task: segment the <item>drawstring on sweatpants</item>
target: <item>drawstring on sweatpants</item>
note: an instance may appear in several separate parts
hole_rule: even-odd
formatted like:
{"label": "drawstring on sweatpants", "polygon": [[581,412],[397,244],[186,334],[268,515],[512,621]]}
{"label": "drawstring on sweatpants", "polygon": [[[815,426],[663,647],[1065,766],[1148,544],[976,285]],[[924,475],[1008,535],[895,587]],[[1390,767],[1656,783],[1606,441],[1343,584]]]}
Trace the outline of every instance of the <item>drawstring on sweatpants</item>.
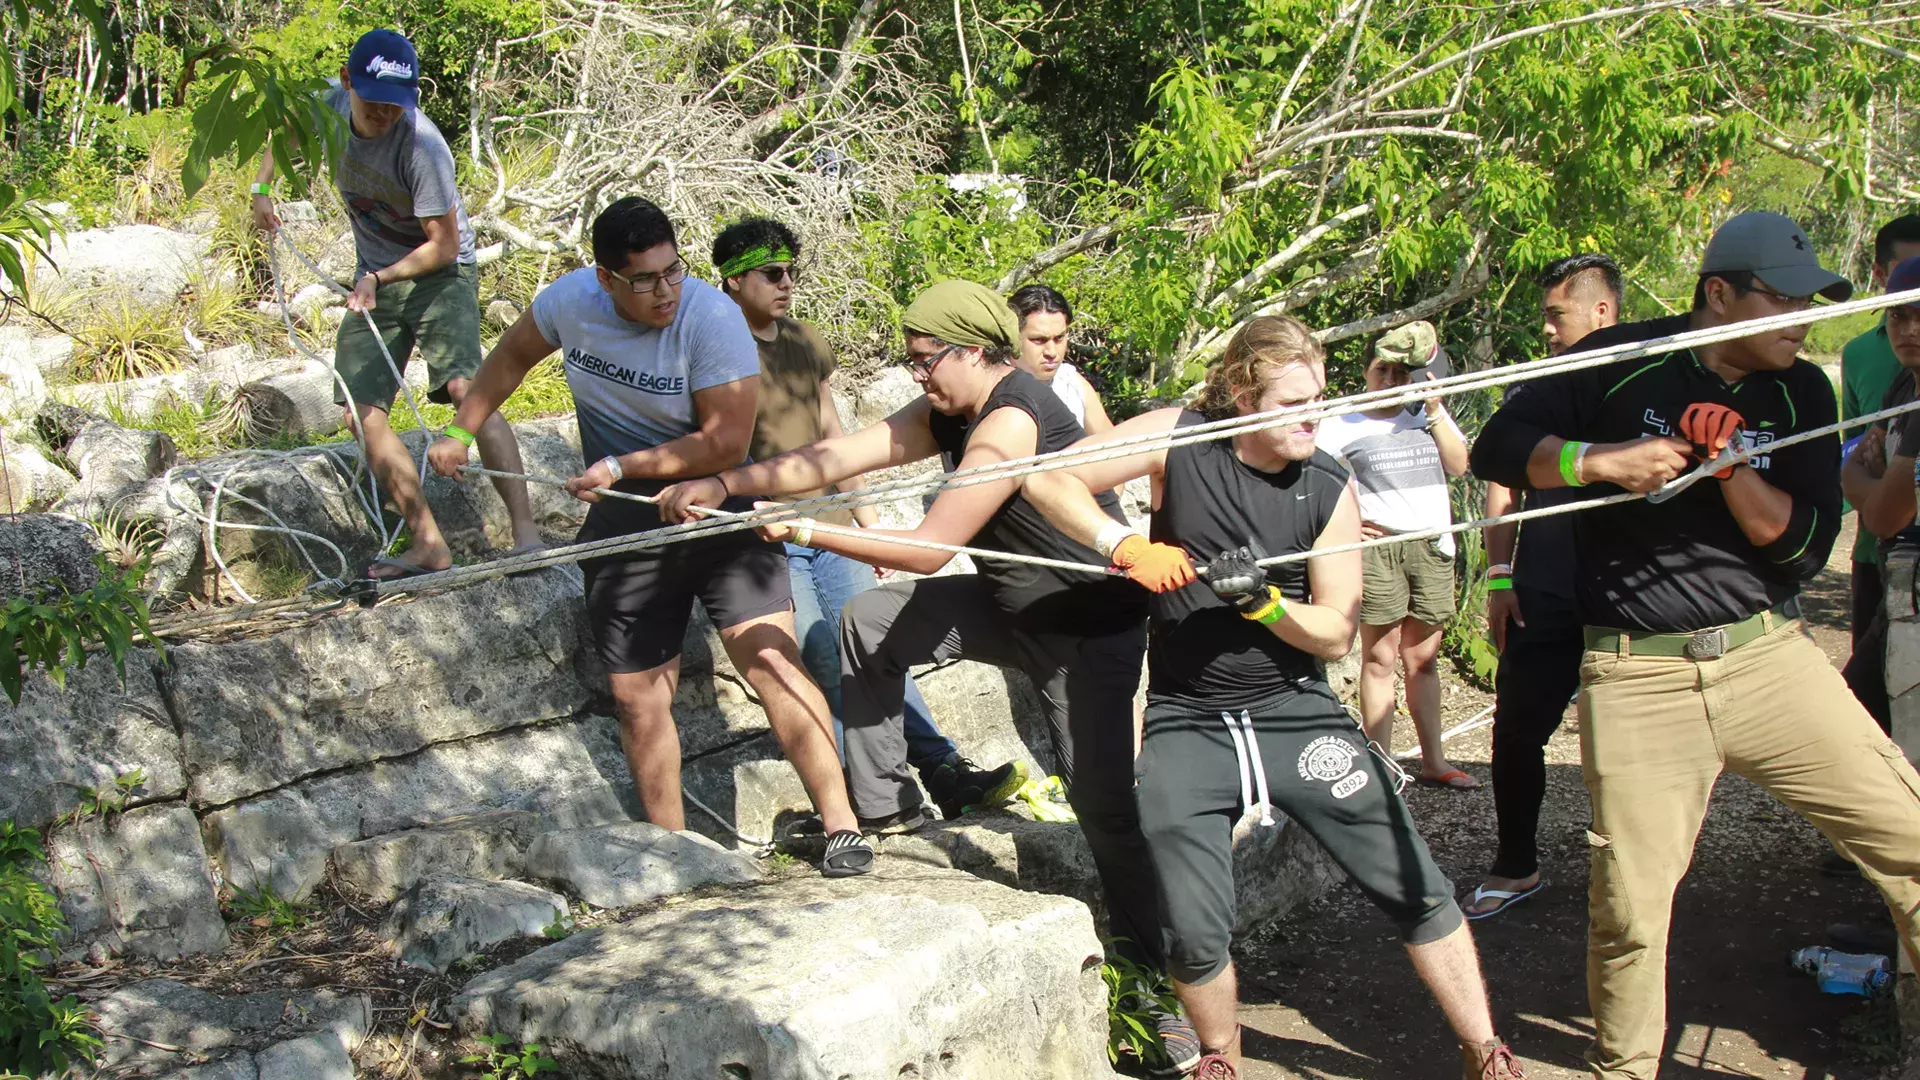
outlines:
{"label": "drawstring on sweatpants", "polygon": [[1253,725],[1248,710],[1243,710],[1237,719],[1228,711],[1220,714],[1235,745],[1239,773],[1243,813],[1257,806],[1260,812],[1259,825],[1269,827],[1278,825],[1270,810],[1268,782]]}

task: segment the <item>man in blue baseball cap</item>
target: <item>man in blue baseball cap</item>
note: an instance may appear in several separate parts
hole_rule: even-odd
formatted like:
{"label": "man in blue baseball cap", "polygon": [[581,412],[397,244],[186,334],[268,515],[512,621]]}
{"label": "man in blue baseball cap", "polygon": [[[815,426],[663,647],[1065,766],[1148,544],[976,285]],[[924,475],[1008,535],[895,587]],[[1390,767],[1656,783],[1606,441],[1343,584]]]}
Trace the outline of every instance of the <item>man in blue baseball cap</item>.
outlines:
{"label": "man in blue baseball cap", "polygon": [[[377,29],[360,36],[324,101],[350,125],[333,179],[349,216],[357,254],[356,282],[335,342],[336,401],[346,407],[346,420],[360,437],[375,475],[408,526],[412,543],[407,552],[371,563],[366,576],[383,580],[449,568],[452,555],[424,497],[413,459],[388,422],[388,413],[400,388],[397,377],[416,348],[428,366],[430,400],[458,405],[481,363],[474,236],[458,194],[453,153],[439,129],[419,108],[420,61],[409,39],[393,30]],[[496,413],[474,433],[452,426],[445,433],[479,449],[487,466],[507,473],[525,471],[510,426]],[[516,552],[541,545],[523,481],[493,481],[509,512]],[[280,227],[271,192],[276,165],[269,145],[252,190],[255,227],[271,231]]]}

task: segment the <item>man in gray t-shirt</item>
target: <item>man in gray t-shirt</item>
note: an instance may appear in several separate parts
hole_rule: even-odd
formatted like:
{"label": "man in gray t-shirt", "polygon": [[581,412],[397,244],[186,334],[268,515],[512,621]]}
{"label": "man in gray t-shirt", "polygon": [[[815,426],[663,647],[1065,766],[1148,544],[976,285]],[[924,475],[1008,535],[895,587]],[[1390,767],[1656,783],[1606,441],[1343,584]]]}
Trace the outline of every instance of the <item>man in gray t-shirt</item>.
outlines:
{"label": "man in gray t-shirt", "polygon": [[[492,416],[536,364],[560,350],[577,412],[587,467],[565,487],[591,507],[579,539],[598,540],[659,528],[660,516],[650,503],[604,498],[601,490],[651,497],[672,481],[710,476],[745,460],[755,426],[760,369],[757,345],[739,308],[718,289],[688,277],[672,224],[656,205],[631,196],[609,205],[592,223],[593,266],[564,275],[541,292],[492,350],[460,407],[457,422],[471,428]],[[805,670],[796,639],[786,559],[781,547],[742,531],[582,561],[589,626],[609,678],[627,761],[650,823],[684,830],[679,743],[673,713],[681,647],[694,599],[699,598],[737,669],[757,694],[781,748],[806,786],[828,834],[823,874],[833,877],[867,873],[875,859],[848,800],[826,700]],[[457,477],[469,448],[443,437],[428,452],[440,475]],[[741,491],[727,508],[748,511],[753,500]]]}
{"label": "man in gray t-shirt", "polygon": [[[413,543],[403,555],[375,560],[366,576],[385,580],[449,567],[452,556],[423,495],[412,459],[387,420],[402,371],[416,345],[428,368],[431,401],[458,403],[480,363],[479,318],[473,235],[458,194],[452,152],[438,128],[418,107],[419,60],[407,39],[391,30],[374,30],[360,37],[325,101],[348,125],[334,180],[350,220],[357,256],[357,279],[335,345],[336,401],[346,407],[346,421],[360,436],[376,476],[407,523]],[[524,470],[510,426],[497,415],[470,433],[456,425],[447,431],[479,448],[488,466],[517,474]],[[541,546],[523,481],[495,480],[510,515],[516,552]],[[253,215],[258,228],[279,229],[270,188],[276,165],[269,147],[253,188]]]}

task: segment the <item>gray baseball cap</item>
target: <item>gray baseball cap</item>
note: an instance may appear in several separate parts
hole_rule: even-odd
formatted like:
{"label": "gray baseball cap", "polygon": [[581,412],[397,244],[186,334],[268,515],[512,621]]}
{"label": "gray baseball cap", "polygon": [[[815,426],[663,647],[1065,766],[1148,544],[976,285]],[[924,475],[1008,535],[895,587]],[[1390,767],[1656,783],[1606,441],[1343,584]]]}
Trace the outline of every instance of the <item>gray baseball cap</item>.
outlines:
{"label": "gray baseball cap", "polygon": [[1839,303],[1851,298],[1853,286],[1849,280],[1821,267],[1811,242],[1795,222],[1782,214],[1753,210],[1731,218],[1712,234],[1701,263],[1700,275],[1726,271],[1748,271],[1759,277],[1767,286],[1787,296],[1802,297],[1818,295]]}

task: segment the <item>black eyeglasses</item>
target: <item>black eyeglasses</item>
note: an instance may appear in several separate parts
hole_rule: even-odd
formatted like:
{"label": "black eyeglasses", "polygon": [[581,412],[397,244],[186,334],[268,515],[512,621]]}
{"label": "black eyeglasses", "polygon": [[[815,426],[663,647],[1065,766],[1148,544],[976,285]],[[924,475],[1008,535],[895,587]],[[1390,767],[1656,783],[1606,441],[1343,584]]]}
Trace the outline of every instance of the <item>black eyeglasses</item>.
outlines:
{"label": "black eyeglasses", "polygon": [[949,354],[962,346],[948,345],[923,359],[908,356],[900,362],[908,369],[911,376],[922,380],[929,378],[934,367]]}
{"label": "black eyeglasses", "polygon": [[663,283],[669,287],[681,284],[688,274],[688,268],[684,262],[677,260],[663,272],[637,274],[630,278],[610,268],[603,268],[612,277],[628,285],[634,294],[643,294],[653,292]]}
{"label": "black eyeglasses", "polygon": [[790,265],[782,264],[757,267],[753,271],[761,274],[769,284],[777,286],[786,281],[791,281],[797,284],[797,270]]}
{"label": "black eyeglasses", "polygon": [[1761,283],[1757,277],[1749,283],[1747,291],[1756,292],[1777,302],[1785,311],[1794,312],[1809,310],[1813,303],[1814,297],[1793,297],[1779,292]]}

